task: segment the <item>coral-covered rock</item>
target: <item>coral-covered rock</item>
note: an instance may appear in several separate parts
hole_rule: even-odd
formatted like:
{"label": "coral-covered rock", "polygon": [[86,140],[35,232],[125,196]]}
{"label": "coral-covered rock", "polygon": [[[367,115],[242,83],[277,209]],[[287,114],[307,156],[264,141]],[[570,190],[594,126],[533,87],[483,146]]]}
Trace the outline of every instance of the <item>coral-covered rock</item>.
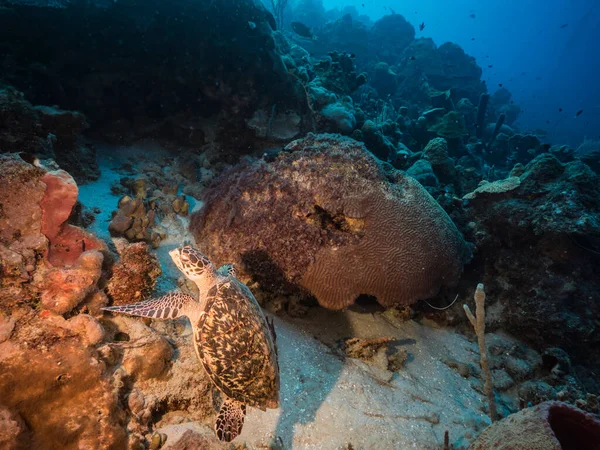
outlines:
{"label": "coral-covered rock", "polygon": [[[34,2],[13,0],[10,8],[16,14],[0,16],[1,37],[6,46],[6,57],[0,63],[3,79],[25,92],[30,101],[49,105],[58,104],[83,112],[103,137],[126,142],[148,137],[193,148],[203,144],[207,136],[228,144],[229,153],[235,155],[253,148],[254,137],[244,121],[256,110],[276,104],[283,109],[294,108],[303,101],[303,91],[299,80],[289,74],[274,38],[275,22],[271,13],[259,2],[252,0],[201,3],[176,0],[167,5],[158,0],[149,0],[133,8],[120,2],[90,1],[77,8],[53,8],[53,4],[70,2]],[[68,30],[68,39],[56,30]],[[60,115],[60,120],[71,121],[75,119]],[[233,66],[240,70],[227,70]],[[88,20],[80,20],[83,14]],[[52,120],[59,118],[53,113]],[[213,119],[207,124],[205,118]]]}
{"label": "coral-covered rock", "polygon": [[519,177],[513,176],[508,178],[491,182],[483,182],[473,191],[465,195],[462,199],[471,200],[481,196],[489,195],[494,196],[498,194],[509,192],[518,188],[521,182]]}
{"label": "coral-covered rock", "polygon": [[[431,38],[421,38],[413,41],[405,48],[397,71],[399,88],[397,96],[416,103],[431,104],[429,87],[433,88],[438,91],[445,91],[452,89],[453,100],[457,102],[462,98],[467,98],[474,104],[478,102],[479,95],[485,91],[485,86],[480,80],[482,70],[476,63],[474,58],[466,54],[458,45],[451,43],[445,43],[438,48]],[[428,82],[423,84],[423,78]]]}
{"label": "coral-covered rock", "polygon": [[461,139],[467,135],[467,131],[465,127],[463,118],[457,111],[450,111],[438,120],[432,125],[428,127],[428,131],[432,132],[445,139]]}
{"label": "coral-covered rock", "polygon": [[511,160],[519,163],[526,164],[538,155],[544,150],[537,136],[533,135],[529,135],[513,134],[508,140],[509,155]]}
{"label": "coral-covered rock", "polygon": [[454,165],[454,161],[448,156],[448,144],[446,140],[442,138],[434,138],[427,144],[423,150],[423,157],[430,162],[433,170],[438,179],[444,183],[453,183],[455,178],[456,171]]}
{"label": "coral-covered rock", "polygon": [[27,427],[18,413],[12,411],[7,408],[0,405],[0,448],[7,450],[25,450],[31,447],[30,437],[27,432]]}
{"label": "coral-covered rock", "polygon": [[390,95],[393,95],[397,87],[396,74],[392,71],[387,63],[383,62],[378,62],[375,66],[371,84],[377,91],[381,98],[386,98]]}
{"label": "coral-covered rock", "polygon": [[438,186],[439,182],[433,170],[431,163],[427,159],[417,160],[412,166],[410,166],[406,172],[407,174],[415,179],[422,185],[426,187],[434,187]]}
{"label": "coral-covered rock", "polygon": [[214,450],[223,450],[227,447],[222,443],[214,440],[211,430],[203,430],[200,432],[193,430],[188,430],[183,433],[179,439],[172,444],[169,445],[169,450],[189,450],[193,449]]}
{"label": "coral-covered rock", "polygon": [[387,161],[396,154],[396,149],[390,140],[385,136],[374,122],[370,120],[366,120],[362,126],[360,135],[353,134],[353,136],[364,143],[368,150],[372,152],[376,156],[383,161]]}
{"label": "coral-covered rock", "polygon": [[393,13],[382,17],[376,21],[372,28],[370,36],[370,46],[371,56],[388,64],[396,64],[400,58],[404,49],[414,40],[415,34],[415,29],[402,15]]}
{"label": "coral-covered rock", "polygon": [[600,342],[599,325],[595,319],[600,313],[596,270],[600,237],[600,181],[595,173],[579,160],[564,165],[549,153],[543,153],[526,166],[513,171],[513,177],[491,183],[484,184],[465,197],[467,219],[473,223],[473,237],[483,260],[490,301],[488,318],[489,322],[510,331],[540,348],[558,346],[566,350],[572,358],[590,364],[596,364]]}
{"label": "coral-covered rock", "polygon": [[113,267],[112,274],[107,286],[107,291],[114,305],[128,304],[143,300],[149,296],[154,288],[157,279],[161,273],[161,268],[157,258],[149,252],[147,244],[143,243],[138,243],[130,244],[124,239],[118,238],[114,240],[120,258]]}
{"label": "coral-covered rock", "polygon": [[407,304],[435,295],[441,287],[454,285],[460,276],[463,264],[469,257],[469,248],[452,222],[442,209],[416,181],[391,168],[386,172],[379,162],[356,141],[332,135],[310,135],[305,139],[292,142],[272,164],[261,161],[239,166],[223,174],[207,192],[204,209],[193,216],[191,227],[199,247],[218,265],[231,262],[263,284],[279,289],[290,284],[300,285],[315,295],[321,304],[329,308],[339,309],[349,305],[361,294],[373,295],[382,305]]}
{"label": "coral-covered rock", "polygon": [[278,113],[274,110],[270,111],[260,109],[255,111],[254,115],[246,121],[249,128],[255,130],[257,137],[267,140],[288,142],[300,134],[301,118],[298,114],[293,111],[287,111]]}
{"label": "coral-covered rock", "polygon": [[78,227],[66,223],[77,201],[78,189],[74,179],[64,170],[48,171],[40,180],[46,185],[45,193],[40,205],[42,212],[42,221],[41,232],[49,239],[48,260],[53,266],[61,266],[74,264],[83,252],[94,249],[106,252],[106,247],[105,243],[90,233]]}
{"label": "coral-covered rock", "polygon": [[173,349],[167,340],[162,336],[154,332],[142,322],[140,320],[128,317],[117,316],[111,319],[111,329],[113,337],[124,340],[129,343],[135,343],[135,345],[127,345],[123,349],[122,365],[128,375],[139,381],[143,381],[158,377],[164,374],[166,370],[170,367],[173,356]]}
{"label": "coral-covered rock", "polygon": [[41,303],[44,308],[59,314],[67,313],[80,304],[90,294],[97,290],[97,284],[102,274],[103,254],[95,250],[90,250],[81,254],[73,266],[65,267],[54,267],[47,271],[43,271],[36,275],[37,281],[40,287],[41,297]]}
{"label": "coral-covered rock", "polygon": [[[62,170],[50,171],[41,166],[28,163],[14,155],[0,155],[0,191],[4,194],[0,200],[0,263],[1,268],[0,287],[0,304],[8,310],[17,304],[28,302],[40,297],[40,289],[55,293],[62,298],[71,294],[59,293],[60,287],[54,289],[45,283],[40,283],[44,271],[56,269],[52,276],[57,281],[61,268],[77,264],[78,258],[86,251],[94,250],[106,252],[106,245],[94,236],[79,228],[65,223],[76,200],[77,187],[72,178]],[[87,288],[79,291],[59,309],[68,308],[74,302],[83,300],[79,296],[92,291]],[[62,282],[73,286],[79,284],[74,280],[68,281],[65,273]],[[86,278],[79,283],[88,283],[91,279]],[[55,303],[46,295],[49,304]],[[98,273],[92,277],[97,280]]]}
{"label": "coral-covered rock", "polygon": [[95,158],[95,151],[93,146],[83,143],[82,135],[87,125],[85,118],[82,114],[72,111],[66,111],[46,106],[33,107],[24,97],[22,93],[13,88],[0,86],[0,152],[26,152],[41,158],[52,158],[58,163],[60,167],[74,175],[79,182],[84,182],[97,179],[100,174]]}
{"label": "coral-covered rock", "polygon": [[338,101],[328,104],[320,111],[323,121],[327,123],[326,127],[331,131],[347,134],[351,133],[356,125],[356,121],[354,108],[350,99],[349,98],[344,101]]}
{"label": "coral-covered rock", "polygon": [[44,318],[31,311],[13,311],[13,315],[17,322],[13,336],[0,345],[0,396],[3,406],[11,411],[12,417],[7,421],[15,423],[18,428],[11,427],[15,433],[24,434],[22,442],[26,448],[102,449],[107,448],[125,448],[128,442],[124,426],[124,413],[118,402],[118,397],[105,366],[98,360],[94,349],[81,344],[79,336],[68,329],[56,326],[55,321],[48,316]]}
{"label": "coral-covered rock", "polygon": [[[189,215],[189,203],[184,195],[178,195],[179,183],[184,181],[181,168],[174,175],[172,170],[166,177],[160,166],[155,163],[148,163],[144,170],[145,174],[132,178],[122,178],[119,184],[111,186],[114,191],[129,193],[121,198],[118,203],[118,209],[114,212],[109,228],[111,235],[117,237],[123,237],[132,242],[144,241],[156,248],[162,240],[166,237],[168,228],[171,238],[177,238],[172,234],[185,232],[180,218]],[[197,175],[193,167],[194,161],[192,157],[187,175],[193,177]],[[200,187],[189,182],[190,186]]]}
{"label": "coral-covered rock", "polygon": [[574,155],[585,163],[597,173],[600,173],[600,139],[587,139],[579,145],[575,151]]}
{"label": "coral-covered rock", "polygon": [[86,314],[77,314],[68,320],[69,329],[82,337],[82,341],[87,345],[94,346],[102,342],[105,336],[105,332],[103,328],[97,320],[91,316]]}
{"label": "coral-covered rock", "polygon": [[525,450],[566,450],[570,449],[593,450],[597,448],[600,441],[600,422],[593,416],[577,408],[562,402],[545,402],[537,406],[525,409],[491,425],[469,446],[469,450],[510,450],[514,449]]}

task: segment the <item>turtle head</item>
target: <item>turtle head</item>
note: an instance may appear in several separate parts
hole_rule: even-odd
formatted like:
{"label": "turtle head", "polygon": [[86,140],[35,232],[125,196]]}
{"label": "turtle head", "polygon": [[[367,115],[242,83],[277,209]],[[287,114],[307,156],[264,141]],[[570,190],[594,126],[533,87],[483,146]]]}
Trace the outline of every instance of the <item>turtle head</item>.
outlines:
{"label": "turtle head", "polygon": [[171,251],[169,253],[172,259],[178,268],[186,277],[195,282],[215,275],[216,271],[214,266],[210,260],[204,254],[190,246],[185,246],[182,248],[178,248]]}

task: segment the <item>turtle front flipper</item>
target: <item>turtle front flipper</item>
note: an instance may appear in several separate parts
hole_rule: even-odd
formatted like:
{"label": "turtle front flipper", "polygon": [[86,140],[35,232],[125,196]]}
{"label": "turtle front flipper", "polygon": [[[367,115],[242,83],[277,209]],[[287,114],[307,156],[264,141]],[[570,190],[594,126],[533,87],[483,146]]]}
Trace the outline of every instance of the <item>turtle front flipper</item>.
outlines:
{"label": "turtle front flipper", "polygon": [[155,299],[151,299],[133,304],[101,308],[104,310],[138,316],[159,319],[174,319],[183,316],[190,317],[194,312],[198,310],[199,306],[198,302],[191,296],[181,293],[170,293],[162,297]]}
{"label": "turtle front flipper", "polygon": [[215,425],[215,431],[219,440],[227,442],[231,441],[241,433],[246,412],[246,406],[244,403],[228,398],[222,403]]}

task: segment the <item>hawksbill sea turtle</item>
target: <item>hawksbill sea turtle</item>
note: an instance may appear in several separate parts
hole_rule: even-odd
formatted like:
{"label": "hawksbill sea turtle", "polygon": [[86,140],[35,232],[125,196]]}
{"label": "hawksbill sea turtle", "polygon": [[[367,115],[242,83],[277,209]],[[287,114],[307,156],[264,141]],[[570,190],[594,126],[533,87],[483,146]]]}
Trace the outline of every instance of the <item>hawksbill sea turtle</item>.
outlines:
{"label": "hawksbill sea turtle", "polygon": [[206,372],[213,383],[225,396],[215,424],[215,431],[219,440],[229,442],[241,433],[247,406],[257,407],[264,411],[268,408],[274,409],[279,406],[280,377],[277,357],[276,338],[273,322],[267,319],[248,287],[236,278],[233,266],[224,266],[218,270],[206,256],[189,245],[168,252],[180,271],[199,287],[199,299],[179,292],[171,293],[159,298],[128,305],[107,307],[102,309],[114,312],[157,319],[173,319],[183,316],[188,317],[192,324],[195,350]]}

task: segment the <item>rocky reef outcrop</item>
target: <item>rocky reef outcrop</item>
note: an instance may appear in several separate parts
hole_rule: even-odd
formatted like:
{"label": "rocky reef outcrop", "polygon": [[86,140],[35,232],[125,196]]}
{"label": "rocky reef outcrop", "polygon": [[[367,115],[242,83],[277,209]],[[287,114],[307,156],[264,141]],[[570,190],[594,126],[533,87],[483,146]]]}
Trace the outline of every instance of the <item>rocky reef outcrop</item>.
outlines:
{"label": "rocky reef outcrop", "polygon": [[[53,303],[61,312],[69,304],[71,309],[88,295],[93,293],[106,252],[106,244],[83,229],[66,223],[77,198],[77,185],[71,176],[63,170],[51,170],[25,162],[17,154],[0,155],[0,190],[3,194],[0,204],[0,257],[2,273],[0,295],[0,301],[6,308],[23,303],[33,304],[32,299],[37,299],[49,307]],[[90,278],[73,276],[64,271],[73,265],[85,271],[85,267],[95,266]],[[65,289],[60,284],[61,279],[70,283],[70,289]]]}
{"label": "rocky reef outcrop", "polygon": [[148,298],[156,285],[157,279],[161,274],[161,268],[156,256],[149,252],[148,245],[142,242],[130,244],[125,239],[117,238],[114,241],[120,259],[113,265],[111,277],[106,286],[106,290],[110,299],[114,305],[130,304]]}
{"label": "rocky reef outcrop", "polygon": [[390,167],[384,166],[358,142],[336,135],[312,135],[293,142],[271,164],[261,160],[246,163],[228,170],[206,191],[204,208],[192,217],[191,229],[201,250],[205,252],[218,264],[233,262],[248,276],[275,289],[284,289],[290,285],[300,286],[314,295],[323,306],[336,309],[351,305],[360,294],[373,295],[382,305],[407,304],[435,295],[442,287],[455,285],[470,254],[470,249],[448,216],[417,182]]}
{"label": "rocky reef outcrop", "polygon": [[[172,342],[139,320],[125,317],[113,318],[104,315],[101,309],[110,299],[116,302],[131,302],[149,295],[160,271],[156,258],[148,253],[146,244],[116,241],[120,259],[114,264],[114,257],[104,242],[84,230],[67,222],[77,199],[77,185],[66,171],[25,161],[16,154],[0,155],[0,317],[0,447],[13,449],[50,448],[80,449],[147,448],[151,440],[151,417],[184,408],[198,421],[211,415],[209,381],[198,362],[187,336],[175,332],[176,323],[165,333],[174,336]],[[173,367],[171,362],[177,349],[179,363]]]}
{"label": "rocky reef outcrop", "polygon": [[512,332],[541,348],[556,346],[563,348],[573,357],[581,361],[598,361],[594,351],[598,346],[598,292],[595,271],[600,243],[600,197],[598,176],[588,167],[579,161],[562,164],[551,153],[543,153],[526,166],[516,165],[509,178],[482,185],[473,192],[465,196],[468,235],[476,243],[483,265],[493,305],[489,307],[488,322]]}
{"label": "rocky reef outcrop", "polygon": [[302,105],[303,91],[296,78],[289,74],[274,38],[275,22],[272,15],[258,2],[251,0],[236,0],[232,2],[202,2],[175,1],[168,4],[158,1],[139,3],[128,0],[116,2],[42,2],[12,1],[9,8],[12,13],[0,15],[0,36],[6,53],[1,64],[2,80],[23,91],[30,101],[37,104],[55,105],[84,112],[92,124],[92,131],[103,137],[126,143],[141,138],[153,138],[184,147],[196,148],[215,140],[231,149],[248,147],[252,142],[253,133],[246,127],[245,119],[258,109],[276,106],[279,111]]}
{"label": "rocky reef outcrop", "polygon": [[67,111],[48,106],[34,106],[26,100],[23,93],[10,86],[3,86],[0,82],[0,153],[24,152],[30,154],[32,158],[53,159],[63,169],[69,172],[80,183],[97,179],[99,175],[99,169],[96,162],[95,148],[84,140],[83,133],[88,126],[87,121],[83,114],[75,111]]}

